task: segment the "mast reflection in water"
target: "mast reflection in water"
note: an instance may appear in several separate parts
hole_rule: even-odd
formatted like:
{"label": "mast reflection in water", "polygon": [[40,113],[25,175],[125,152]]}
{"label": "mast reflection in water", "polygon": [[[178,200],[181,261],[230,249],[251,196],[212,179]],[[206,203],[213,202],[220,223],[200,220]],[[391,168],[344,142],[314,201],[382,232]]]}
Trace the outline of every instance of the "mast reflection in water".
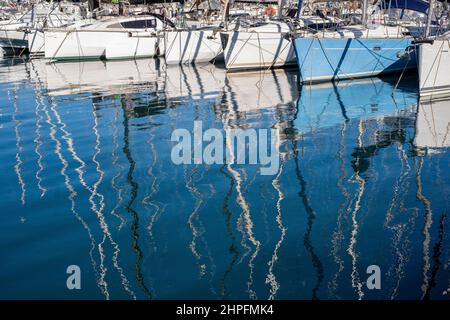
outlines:
{"label": "mast reflection in water", "polygon": [[[448,235],[450,139],[450,100],[418,101],[415,77],[405,77],[396,88],[397,79],[373,79],[298,87],[296,71],[283,70],[226,74],[224,70],[213,65],[190,67],[165,67],[164,61],[148,60],[49,64],[41,60],[2,60],[0,68],[0,137],[2,144],[0,251],[2,263],[0,298],[148,299],[186,298],[297,299],[444,299],[450,292],[450,239]],[[238,128],[274,128],[279,139],[280,169],[275,176],[260,175],[258,165],[174,165],[171,160],[171,133],[176,128],[193,129],[194,121],[203,121],[203,128],[216,128],[224,132]],[[82,290],[67,291],[65,270],[71,264],[79,265],[82,271]],[[381,271],[381,290],[368,290],[366,267],[377,264]]]}

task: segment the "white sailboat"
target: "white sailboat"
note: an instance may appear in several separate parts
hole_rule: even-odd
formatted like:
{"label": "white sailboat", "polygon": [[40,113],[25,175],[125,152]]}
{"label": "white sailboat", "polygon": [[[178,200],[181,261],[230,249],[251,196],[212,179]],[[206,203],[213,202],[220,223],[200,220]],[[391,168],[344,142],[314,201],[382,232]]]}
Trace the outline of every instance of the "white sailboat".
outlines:
{"label": "white sailboat", "polygon": [[[278,0],[278,10],[270,6],[266,7],[265,19],[260,21],[239,19],[232,30],[221,32],[221,40],[224,53],[224,60],[226,69],[230,71],[234,70],[253,69],[266,69],[276,67],[284,67],[296,64],[295,55],[291,37],[294,27],[282,19],[282,12],[285,0]],[[277,18],[269,18],[275,15],[277,15]]]}
{"label": "white sailboat", "polygon": [[29,52],[35,54],[44,53],[44,39],[43,28],[48,28],[61,26],[81,19],[86,13],[86,8],[81,4],[76,4],[65,2],[48,4],[45,2],[34,4],[29,8],[24,9],[24,11],[11,15],[10,19],[0,22],[0,45],[8,54],[22,53]]}
{"label": "white sailboat", "polygon": [[[251,1],[247,3],[243,2],[239,8],[231,8],[231,0],[219,0],[219,7],[213,8],[216,11],[206,10],[206,15],[201,15],[194,21],[186,20],[182,17],[183,24],[183,28],[176,28],[169,30],[165,30],[165,60],[167,64],[192,64],[218,60],[222,60],[223,46],[221,32],[225,32],[234,29],[236,25],[236,19],[242,18],[255,17],[261,14],[261,5],[267,2],[261,1],[255,4]],[[212,8],[213,1],[207,1],[209,6]],[[194,5],[203,1],[201,0],[195,0]],[[220,10],[220,14],[216,13]]]}
{"label": "white sailboat", "polygon": [[163,29],[166,23],[157,15],[148,14],[138,16],[105,18],[100,20],[91,20],[85,21],[62,28],[54,28],[45,30],[44,34],[45,38],[45,57],[50,59],[61,60],[110,59],[122,59],[148,57],[152,57],[160,54],[164,52],[162,37],[157,32]]}
{"label": "white sailboat", "polygon": [[192,30],[168,30],[164,32],[165,52],[165,60],[167,64],[184,64],[204,62],[208,62],[216,58],[222,51],[222,46],[220,41],[220,37],[217,31],[218,26],[209,26],[200,29]]}
{"label": "white sailboat", "polygon": [[[425,39],[420,41],[416,41],[418,48],[418,60],[419,82],[419,93],[421,97],[427,96],[430,97],[450,95],[450,32],[447,32],[441,35],[430,37],[431,29],[432,16],[430,13],[428,17]],[[435,0],[431,0],[429,12],[433,12],[435,5]]]}
{"label": "white sailboat", "polygon": [[268,21],[244,26],[238,23],[235,30],[220,33],[224,54],[224,59],[226,70],[259,69],[266,69],[276,67],[284,67],[296,64],[294,49],[290,38],[290,34],[293,30],[286,22],[279,20],[272,20]]}
{"label": "white sailboat", "polygon": [[[182,15],[181,24],[181,28],[175,28],[169,29],[164,31],[165,53],[165,61],[167,65],[176,64],[192,64],[212,61],[220,55],[222,51],[222,47],[218,31],[222,29],[223,22],[220,16],[214,14],[213,10],[207,10],[205,16],[198,18],[194,24],[186,18],[184,12]],[[227,10],[226,5],[221,0],[217,9],[222,8],[223,13]],[[200,4],[203,0],[197,0],[194,4]],[[208,3],[211,6],[210,0]]]}
{"label": "white sailboat", "polygon": [[418,60],[419,82],[419,88],[420,96],[437,96],[450,95],[450,34],[447,33],[439,37],[420,44],[418,48]]}

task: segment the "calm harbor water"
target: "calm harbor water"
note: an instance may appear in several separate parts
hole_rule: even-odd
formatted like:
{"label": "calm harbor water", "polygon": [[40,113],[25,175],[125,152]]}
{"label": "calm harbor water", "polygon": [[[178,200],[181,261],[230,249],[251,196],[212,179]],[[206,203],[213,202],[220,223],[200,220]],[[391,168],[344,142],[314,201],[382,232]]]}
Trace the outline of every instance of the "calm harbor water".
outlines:
{"label": "calm harbor water", "polygon": [[[196,67],[166,67],[163,60],[150,60],[48,64],[42,60],[29,61],[0,59],[0,164],[0,213],[0,298],[127,299],[359,299],[446,299],[450,293],[450,205],[450,101],[419,102],[416,76],[404,77],[398,85],[396,78],[374,79],[298,87],[296,70],[225,74],[223,69],[211,65]],[[192,129],[195,120],[203,121],[203,128],[216,128],[224,131],[234,128],[275,128],[280,136],[280,169],[275,176],[260,175],[258,165],[175,165],[171,160],[171,133],[178,128]],[[81,267],[81,290],[68,290],[66,269],[70,264]],[[381,271],[381,290],[368,290],[366,268],[377,264]]]}

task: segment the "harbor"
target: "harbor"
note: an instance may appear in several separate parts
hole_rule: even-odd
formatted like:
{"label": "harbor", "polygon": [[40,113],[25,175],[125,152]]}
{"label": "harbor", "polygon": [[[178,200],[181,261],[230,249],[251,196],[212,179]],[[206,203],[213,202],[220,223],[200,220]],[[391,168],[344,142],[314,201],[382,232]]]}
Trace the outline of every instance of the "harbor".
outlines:
{"label": "harbor", "polygon": [[[2,1],[0,27],[0,131],[1,195],[0,268],[1,299],[186,300],[448,300],[450,293],[450,178],[450,55],[447,2],[435,1],[225,1],[187,2],[24,2]],[[182,303],[181,313],[207,314],[213,309],[190,309]],[[371,282],[372,271],[378,280]]]}

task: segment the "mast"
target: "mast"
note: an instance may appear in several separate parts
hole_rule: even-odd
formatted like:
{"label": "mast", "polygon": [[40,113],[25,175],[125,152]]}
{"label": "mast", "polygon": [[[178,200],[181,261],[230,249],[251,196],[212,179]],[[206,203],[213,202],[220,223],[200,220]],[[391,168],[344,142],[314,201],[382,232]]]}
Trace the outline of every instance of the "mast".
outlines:
{"label": "mast", "polygon": [[297,10],[296,14],[296,18],[299,18],[300,17],[303,1],[304,0],[298,0]]}
{"label": "mast", "polygon": [[278,18],[282,18],[282,10],[285,4],[285,0],[278,0],[278,10],[277,14]]}
{"label": "mast", "polygon": [[429,0],[429,7],[427,17],[427,22],[425,32],[425,36],[426,38],[430,36],[431,35],[431,31],[432,15],[434,8],[435,4],[435,0]]}
{"label": "mast", "polygon": [[362,1],[363,6],[362,11],[362,23],[365,27],[367,23],[367,14],[368,4],[368,0],[364,0]]}
{"label": "mast", "polygon": [[228,18],[229,16],[229,12],[230,0],[222,0],[221,3],[223,6],[223,13],[222,20],[225,27],[227,24]]}
{"label": "mast", "polygon": [[35,14],[35,4],[36,3],[32,2],[31,9],[31,19],[30,26],[32,27],[34,26]]}

